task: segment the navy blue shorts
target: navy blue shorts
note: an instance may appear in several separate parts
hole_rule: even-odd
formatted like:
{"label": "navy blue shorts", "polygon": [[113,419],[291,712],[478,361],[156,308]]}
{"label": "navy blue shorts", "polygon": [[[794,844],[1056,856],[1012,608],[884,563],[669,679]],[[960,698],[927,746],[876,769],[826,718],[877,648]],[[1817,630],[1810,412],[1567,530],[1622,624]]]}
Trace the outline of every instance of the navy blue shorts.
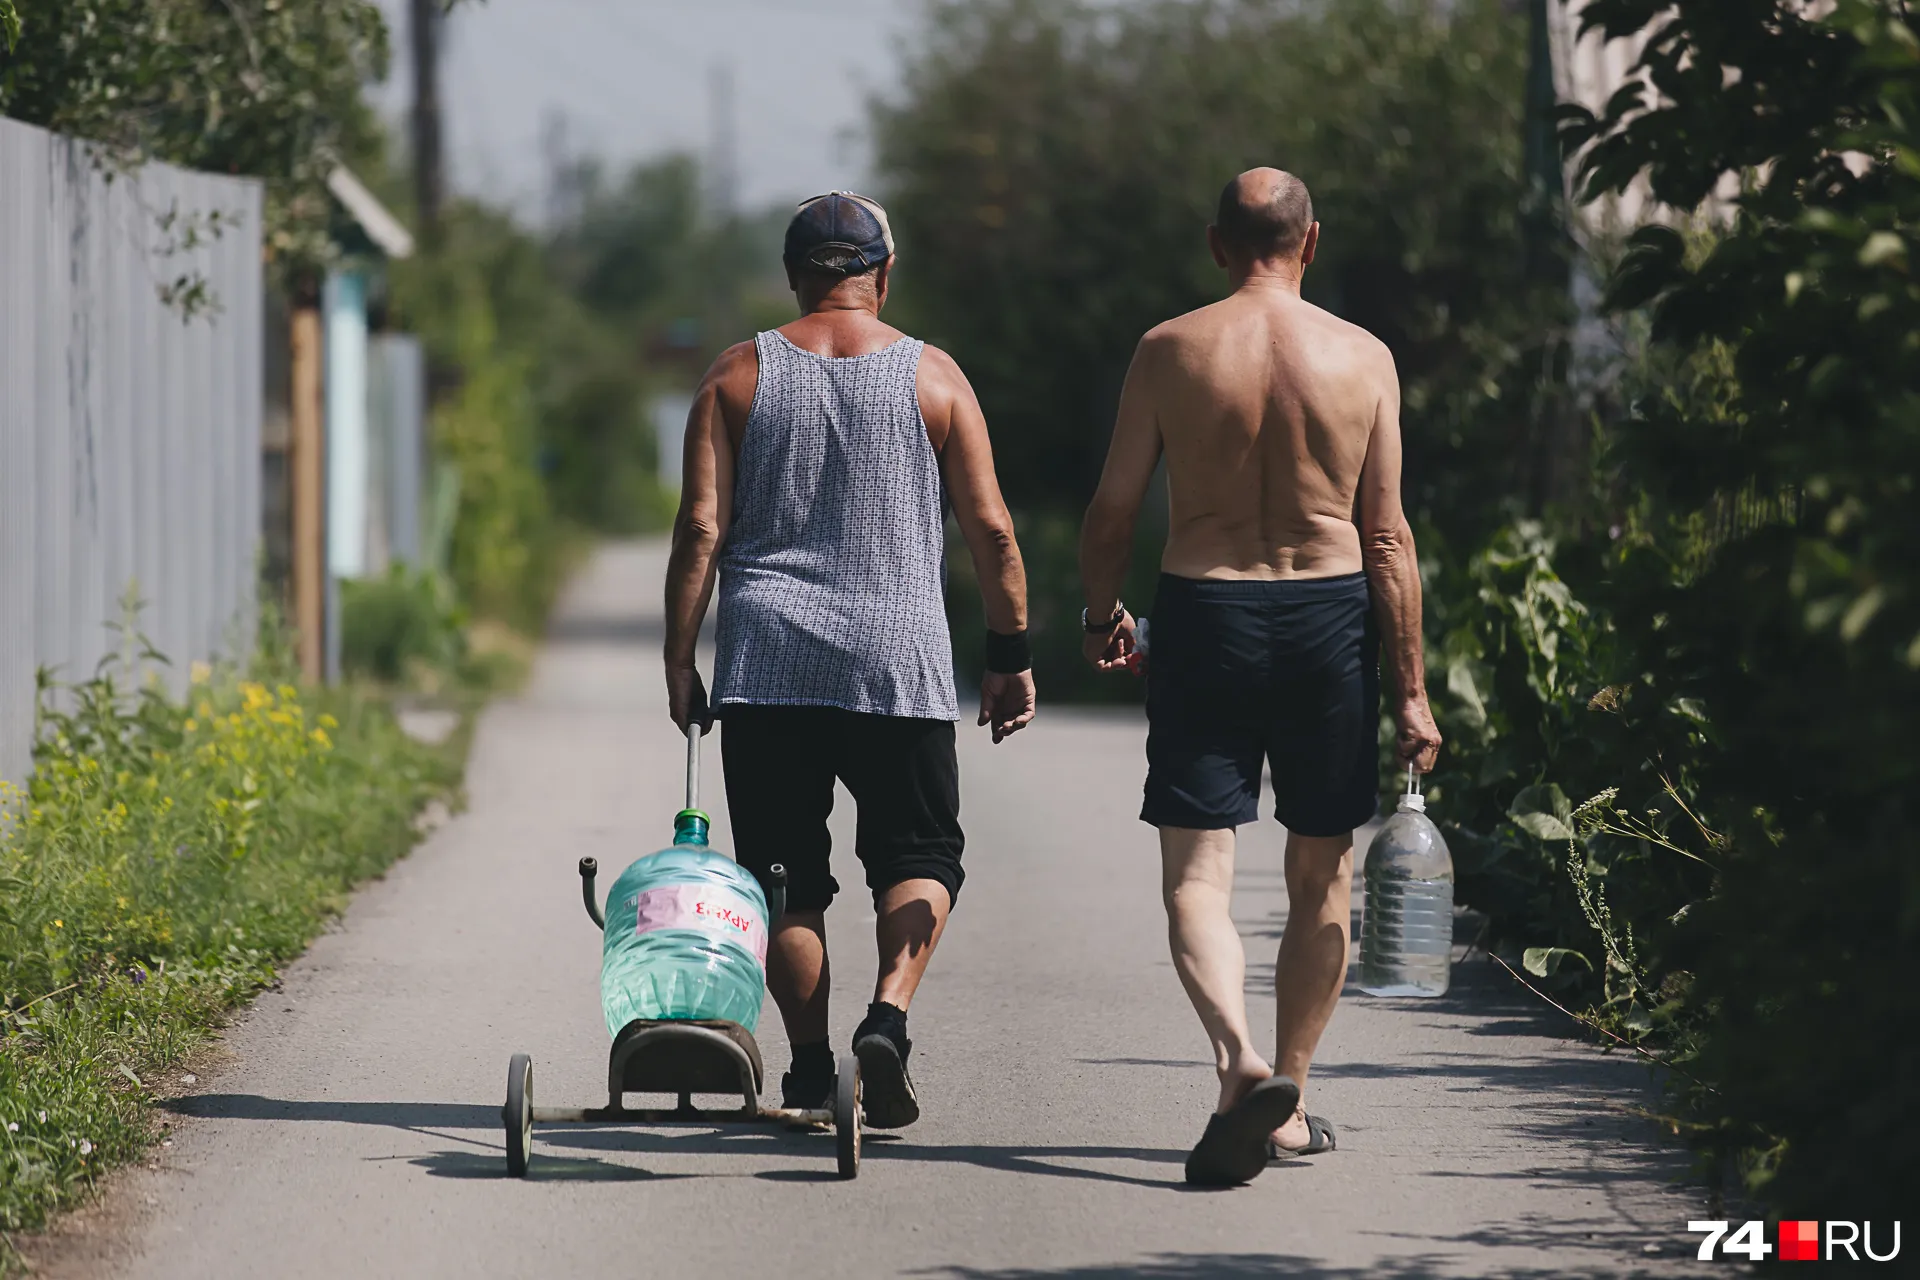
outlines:
{"label": "navy blue shorts", "polygon": [[1366,575],[1358,573],[1334,578],[1272,581],[1203,581],[1162,574],[1151,618],[1147,683],[1148,765],[1142,820],[1159,827],[1222,829],[1256,821],[1263,762],[1271,764],[1276,818],[1291,832],[1309,837],[1346,834],[1374,817],[1378,801],[1379,647]]}

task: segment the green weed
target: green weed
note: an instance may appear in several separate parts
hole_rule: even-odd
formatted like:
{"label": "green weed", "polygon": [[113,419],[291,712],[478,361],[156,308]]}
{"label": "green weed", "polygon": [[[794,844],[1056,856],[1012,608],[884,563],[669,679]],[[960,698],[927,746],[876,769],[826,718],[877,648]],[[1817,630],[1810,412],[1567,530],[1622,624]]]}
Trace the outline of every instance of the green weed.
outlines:
{"label": "green weed", "polygon": [[196,665],[183,701],[151,675],[157,655],[135,643],[82,685],[59,687],[44,679],[34,774],[24,789],[0,782],[0,1232],[28,1230],[87,1192],[102,1169],[134,1157],[150,1139],[153,1086],[214,1033],[226,1011],[275,979],[277,966],[299,953],[356,882],[382,870],[412,844],[419,809],[455,786],[464,736],[439,749],[406,739],[383,702],[359,690],[313,692]]}

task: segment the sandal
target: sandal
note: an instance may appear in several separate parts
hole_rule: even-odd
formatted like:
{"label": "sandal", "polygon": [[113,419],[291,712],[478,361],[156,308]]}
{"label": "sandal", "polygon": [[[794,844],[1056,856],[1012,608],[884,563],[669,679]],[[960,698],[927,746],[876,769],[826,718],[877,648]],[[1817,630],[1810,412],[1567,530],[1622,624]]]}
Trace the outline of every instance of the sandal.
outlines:
{"label": "sandal", "polygon": [[1224,1187],[1248,1182],[1264,1168],[1269,1156],[1272,1132],[1298,1108],[1299,1087],[1287,1076],[1274,1075],[1254,1085],[1228,1112],[1210,1116],[1204,1134],[1187,1159],[1184,1170],[1187,1183],[1199,1186]]}
{"label": "sandal", "polygon": [[1297,1112],[1302,1116],[1309,1130],[1310,1141],[1300,1148],[1286,1148],[1269,1138],[1269,1158],[1274,1161],[1316,1155],[1335,1150],[1337,1145],[1334,1129],[1327,1120],[1301,1111]]}

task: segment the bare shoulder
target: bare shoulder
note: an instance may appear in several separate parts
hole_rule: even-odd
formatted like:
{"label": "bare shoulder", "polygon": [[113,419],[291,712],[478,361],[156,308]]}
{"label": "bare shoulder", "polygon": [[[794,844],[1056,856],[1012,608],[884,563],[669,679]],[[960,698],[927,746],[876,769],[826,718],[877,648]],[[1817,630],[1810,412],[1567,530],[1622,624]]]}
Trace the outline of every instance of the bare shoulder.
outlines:
{"label": "bare shoulder", "polygon": [[714,393],[726,410],[743,414],[750,408],[757,386],[759,363],[756,344],[750,340],[732,345],[717,356],[702,380],[700,391]]}
{"label": "bare shoulder", "polygon": [[1190,343],[1208,341],[1221,325],[1232,322],[1223,300],[1165,320],[1148,330],[1138,344],[1136,357],[1155,355],[1177,350]]}
{"label": "bare shoulder", "polygon": [[1386,344],[1370,331],[1315,304],[1303,302],[1299,305],[1305,314],[1330,338],[1350,350],[1357,361],[1391,370],[1393,366],[1392,356]]}
{"label": "bare shoulder", "polygon": [[923,344],[917,376],[918,387],[923,403],[973,399],[974,390],[957,361],[948,353],[932,344]]}

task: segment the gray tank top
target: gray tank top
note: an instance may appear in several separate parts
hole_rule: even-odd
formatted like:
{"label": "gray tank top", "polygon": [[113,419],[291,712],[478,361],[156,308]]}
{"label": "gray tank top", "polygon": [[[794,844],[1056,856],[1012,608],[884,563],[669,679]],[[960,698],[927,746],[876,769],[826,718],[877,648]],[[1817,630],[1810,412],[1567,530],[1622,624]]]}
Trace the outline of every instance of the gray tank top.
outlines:
{"label": "gray tank top", "polygon": [[758,383],[737,460],[732,516],[720,568],[715,703],[828,706],[881,715],[958,720],[950,637],[944,609],[944,492],[915,391],[923,343],[908,337],[869,355],[833,359],[803,351],[776,331],[757,334]]}

